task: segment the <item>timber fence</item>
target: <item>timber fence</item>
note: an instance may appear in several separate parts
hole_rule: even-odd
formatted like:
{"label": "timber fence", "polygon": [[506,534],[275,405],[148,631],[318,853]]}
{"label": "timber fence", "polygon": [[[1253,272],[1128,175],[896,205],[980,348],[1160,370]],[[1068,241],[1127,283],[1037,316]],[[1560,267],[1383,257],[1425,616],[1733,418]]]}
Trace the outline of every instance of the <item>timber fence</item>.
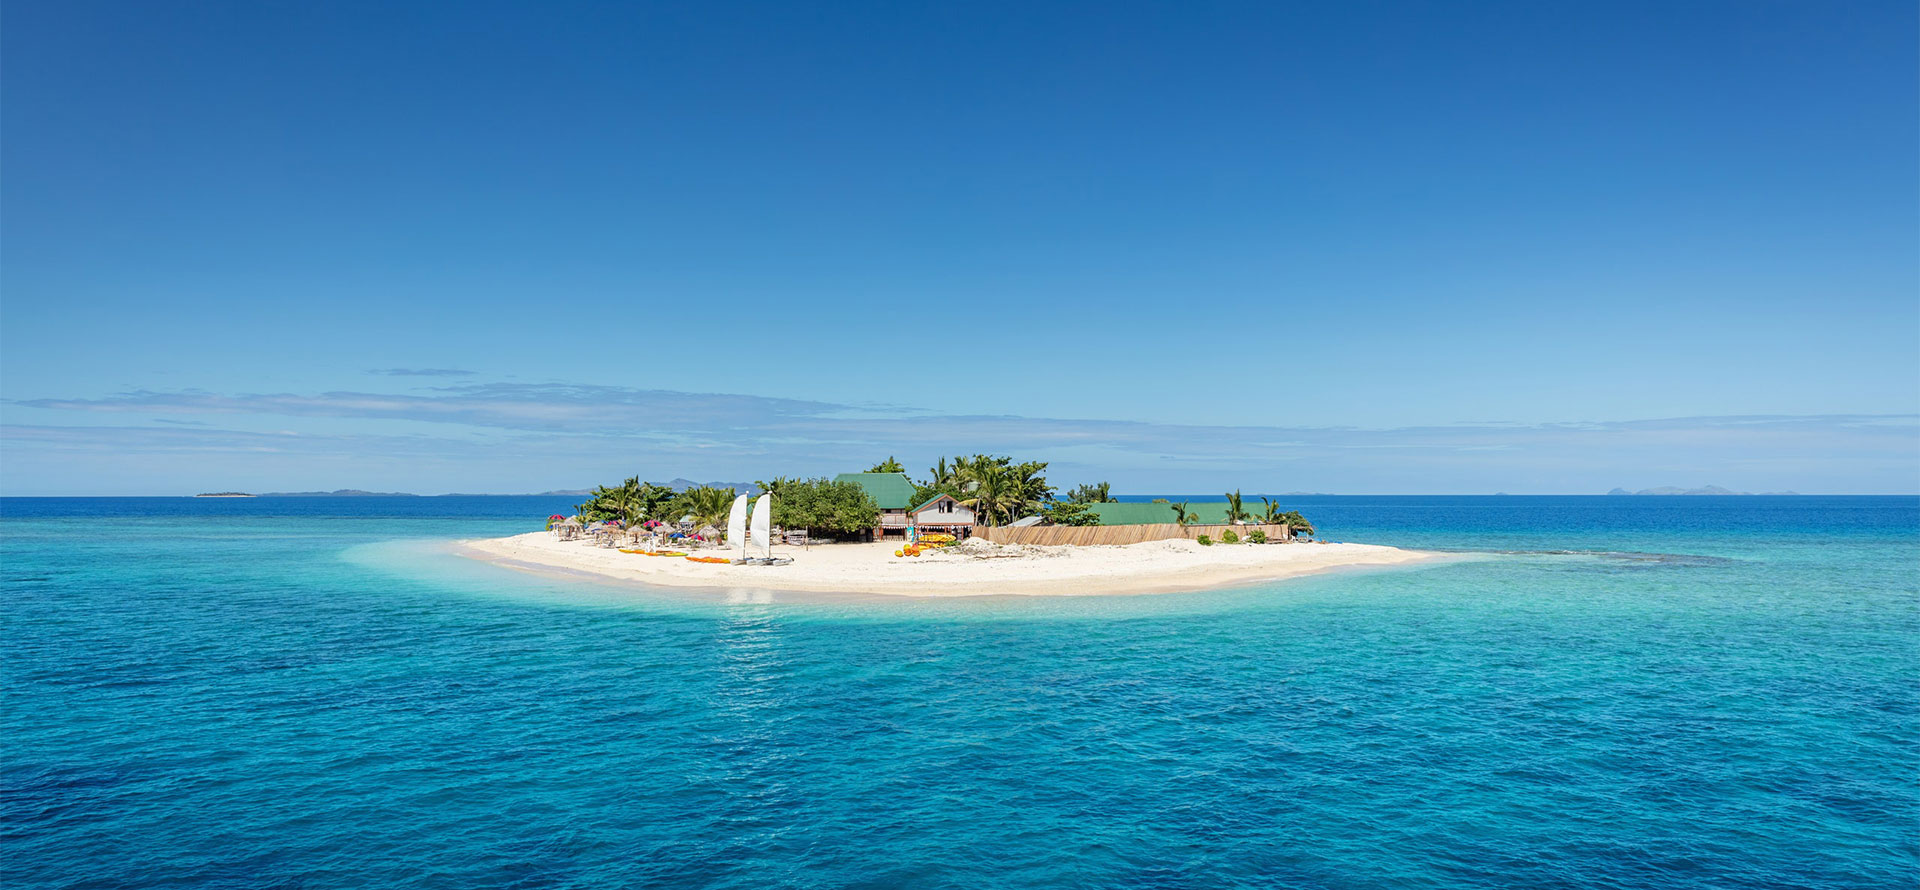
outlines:
{"label": "timber fence", "polygon": [[1061,545],[1125,545],[1157,540],[1194,539],[1205,534],[1217,543],[1225,531],[1233,530],[1243,542],[1255,530],[1264,531],[1269,541],[1285,541],[1291,539],[1287,524],[1215,525],[1182,525],[1167,523],[1133,525],[1087,526],[973,527],[972,535],[998,544]]}

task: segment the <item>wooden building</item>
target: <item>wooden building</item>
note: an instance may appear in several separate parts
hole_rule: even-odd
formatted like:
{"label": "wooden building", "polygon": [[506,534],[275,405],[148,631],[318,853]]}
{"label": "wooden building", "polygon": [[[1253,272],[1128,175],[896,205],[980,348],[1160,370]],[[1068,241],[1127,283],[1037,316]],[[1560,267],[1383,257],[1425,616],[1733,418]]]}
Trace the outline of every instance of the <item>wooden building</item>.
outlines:
{"label": "wooden building", "polygon": [[975,520],[975,512],[950,495],[942,494],[908,511],[909,520],[919,531],[952,534],[962,538],[969,536]]}

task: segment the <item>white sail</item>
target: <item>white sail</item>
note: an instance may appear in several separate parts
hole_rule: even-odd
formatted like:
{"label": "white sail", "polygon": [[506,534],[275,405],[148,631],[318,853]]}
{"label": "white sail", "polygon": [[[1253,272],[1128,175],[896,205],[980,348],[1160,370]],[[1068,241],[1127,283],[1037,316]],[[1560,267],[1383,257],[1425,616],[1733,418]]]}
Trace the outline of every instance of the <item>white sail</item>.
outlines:
{"label": "white sail", "polygon": [[771,494],[763,494],[756,501],[752,512],[751,525],[751,539],[758,558],[771,559],[771,542],[770,538],[771,528],[770,516],[771,510]]}
{"label": "white sail", "polygon": [[736,551],[741,559],[746,558],[747,542],[748,505],[748,495],[737,495],[733,502],[729,516],[726,534],[728,545]]}

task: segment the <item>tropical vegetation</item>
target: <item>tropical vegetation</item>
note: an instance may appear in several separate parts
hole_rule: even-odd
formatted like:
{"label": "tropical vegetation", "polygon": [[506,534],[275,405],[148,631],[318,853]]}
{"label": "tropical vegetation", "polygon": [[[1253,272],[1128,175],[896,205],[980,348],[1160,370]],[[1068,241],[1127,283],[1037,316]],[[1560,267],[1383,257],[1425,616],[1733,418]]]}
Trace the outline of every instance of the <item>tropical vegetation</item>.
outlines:
{"label": "tropical vegetation", "polygon": [[930,479],[915,482],[914,505],[922,504],[942,494],[949,495],[974,511],[981,524],[992,526],[1037,513],[1054,499],[1054,490],[1044,475],[1049,463],[1038,461],[1014,462],[1009,456],[977,455],[955,457],[951,463],[943,456],[929,471]]}
{"label": "tropical vegetation", "polygon": [[799,480],[776,477],[776,479],[755,483],[773,495],[771,520],[774,524],[786,529],[807,529],[809,534],[839,537],[865,534],[879,523],[879,507],[863,488],[852,482],[836,482],[826,478]]}
{"label": "tropical vegetation", "polygon": [[649,520],[674,521],[683,514],[680,494],[670,487],[643,482],[636,476],[625,479],[617,486],[596,486],[590,493],[587,501],[575,507],[576,515],[586,521],[619,520],[630,526]]}
{"label": "tropical vegetation", "polygon": [[732,505],[738,495],[733,488],[705,486],[699,486],[688,489],[681,493],[680,500],[687,514],[693,516],[695,527],[708,526],[723,530],[727,528]]}
{"label": "tropical vegetation", "polygon": [[[1108,481],[1078,485],[1059,499],[1046,477],[1047,461],[1018,461],[1003,455],[976,454],[938,460],[924,480],[915,480],[914,506],[947,494],[974,511],[981,525],[994,526],[1036,514],[1053,525],[1090,526],[1102,524],[1098,513],[1088,505],[1115,502]],[[674,522],[690,514],[698,524],[724,527],[736,492],[728,487],[698,486],[682,491],[644,481],[634,475],[613,486],[597,486],[574,511],[583,521],[618,520],[630,526],[649,521]],[[773,524],[829,536],[850,536],[864,533],[878,524],[879,508],[858,484],[833,482],[827,478],[800,479],[779,477],[754,483],[762,491],[773,494]],[[1225,493],[1226,523],[1284,524],[1300,535],[1315,535],[1315,526],[1297,511],[1283,509],[1270,498],[1261,497],[1259,511],[1250,510],[1239,489]],[[1199,520],[1190,503],[1154,499],[1172,509],[1174,522],[1185,527]],[[905,472],[900,460],[890,455],[867,472]]]}
{"label": "tropical vegetation", "polygon": [[1226,506],[1225,522],[1230,525],[1251,520],[1253,516],[1244,508],[1243,497],[1238,489],[1225,494]]}
{"label": "tropical vegetation", "polygon": [[1039,514],[1046,522],[1058,526],[1096,526],[1102,524],[1099,515],[1090,510],[1086,504],[1070,501],[1052,501],[1042,508]]}
{"label": "tropical vegetation", "polygon": [[636,476],[628,478],[615,486],[598,486],[591,491],[587,501],[575,506],[576,515],[586,521],[617,520],[631,527],[650,521],[673,523],[690,514],[696,524],[725,528],[736,493],[731,487],[697,486],[676,492],[672,487],[643,482]]}
{"label": "tropical vegetation", "polygon": [[1068,501],[1078,504],[1097,503],[1111,503],[1117,501],[1111,496],[1109,483],[1105,481],[1095,483],[1083,484],[1068,492]]}

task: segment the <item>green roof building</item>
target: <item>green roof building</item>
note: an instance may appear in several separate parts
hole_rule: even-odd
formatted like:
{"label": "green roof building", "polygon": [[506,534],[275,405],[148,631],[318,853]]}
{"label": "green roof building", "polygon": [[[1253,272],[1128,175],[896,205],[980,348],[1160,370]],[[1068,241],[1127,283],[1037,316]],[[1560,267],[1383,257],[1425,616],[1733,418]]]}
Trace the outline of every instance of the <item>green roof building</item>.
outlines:
{"label": "green roof building", "polygon": [[861,486],[883,511],[904,511],[908,509],[916,492],[916,487],[904,473],[844,473],[836,476],[833,482],[852,482]]}
{"label": "green roof building", "polygon": [[[1101,525],[1117,526],[1121,525],[1170,524],[1175,522],[1175,515],[1170,503],[1117,502],[1086,504],[1089,511],[1099,516]],[[1203,525],[1226,524],[1226,502],[1199,502],[1186,505],[1193,524]]]}

